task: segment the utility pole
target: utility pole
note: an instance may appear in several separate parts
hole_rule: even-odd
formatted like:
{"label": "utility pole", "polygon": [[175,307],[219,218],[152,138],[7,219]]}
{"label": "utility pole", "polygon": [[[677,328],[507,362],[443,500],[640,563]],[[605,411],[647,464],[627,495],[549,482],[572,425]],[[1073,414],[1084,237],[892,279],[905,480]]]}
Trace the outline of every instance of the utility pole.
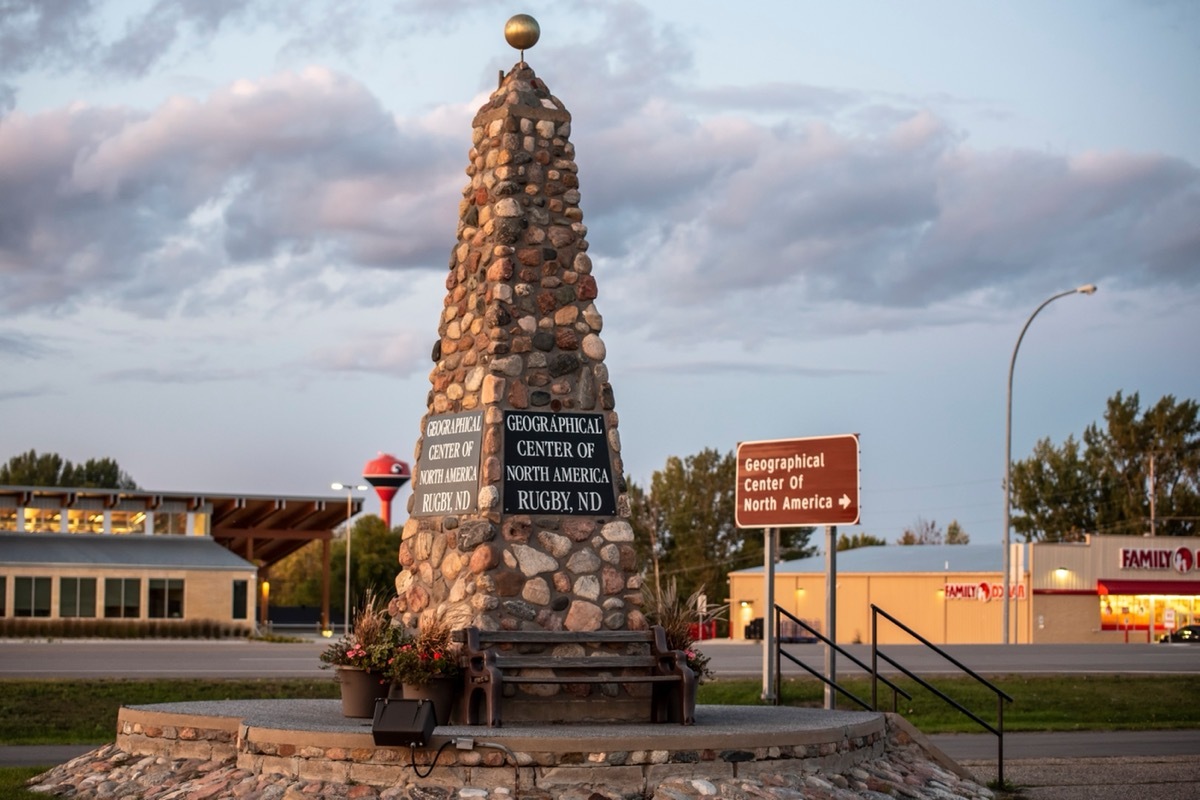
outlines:
{"label": "utility pole", "polygon": [[1155,464],[1155,455],[1153,452],[1149,454],[1149,487],[1150,531],[1149,535],[1152,537],[1156,536],[1156,487]]}

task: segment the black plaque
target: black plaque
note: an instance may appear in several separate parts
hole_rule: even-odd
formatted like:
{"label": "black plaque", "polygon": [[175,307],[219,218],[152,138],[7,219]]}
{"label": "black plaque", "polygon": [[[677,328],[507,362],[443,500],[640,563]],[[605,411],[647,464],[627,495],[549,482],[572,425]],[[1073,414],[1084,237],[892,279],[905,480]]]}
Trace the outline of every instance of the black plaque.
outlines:
{"label": "black plaque", "polygon": [[477,506],[483,411],[474,411],[457,414],[432,416],[427,420],[413,482],[414,503],[411,516],[419,517],[473,512]]}
{"label": "black plaque", "polygon": [[602,414],[556,413],[507,411],[504,420],[504,512],[516,514],[610,515],[617,513],[611,464]]}

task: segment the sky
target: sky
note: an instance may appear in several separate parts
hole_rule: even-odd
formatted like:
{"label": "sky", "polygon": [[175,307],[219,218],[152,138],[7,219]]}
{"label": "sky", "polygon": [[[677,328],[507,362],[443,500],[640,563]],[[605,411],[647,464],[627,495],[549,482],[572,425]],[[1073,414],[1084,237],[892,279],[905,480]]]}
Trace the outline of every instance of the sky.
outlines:
{"label": "sky", "polygon": [[591,0],[510,4],[473,0],[0,0],[0,460],[33,449],[74,460],[110,457],[147,490],[331,496],[330,482],[358,483],[363,465],[381,451],[413,462],[476,110],[520,55],[503,41],[504,21],[517,12],[537,17],[542,39],[524,57],[573,115],[572,135],[627,473],[644,486],[669,457],[735,449],[738,442],[859,433],[862,525],[839,529],[894,540],[919,521],[958,522],[974,544],[1002,541],[1006,390],[1010,359],[1024,323],[1047,297],[1089,283],[1099,291],[1062,297],[1039,313],[1021,343],[1014,374],[1012,455],[1023,459],[1043,437],[1057,444],[1102,420],[1108,397],[1138,393],[1145,408],[1164,396],[1200,399],[1200,6],[1190,0],[747,2]]}

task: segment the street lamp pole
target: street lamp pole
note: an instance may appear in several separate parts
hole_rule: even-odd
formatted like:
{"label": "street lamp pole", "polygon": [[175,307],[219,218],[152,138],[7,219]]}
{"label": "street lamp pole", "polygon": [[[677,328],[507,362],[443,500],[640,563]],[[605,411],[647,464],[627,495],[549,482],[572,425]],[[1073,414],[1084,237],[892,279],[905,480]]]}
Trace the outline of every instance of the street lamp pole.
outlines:
{"label": "street lamp pole", "polygon": [[352,491],[365,491],[369,488],[364,485],[336,483],[332,483],[331,488],[335,490],[346,490],[347,496],[345,579],[344,616],[343,634],[348,635],[351,622],[350,596],[351,574],[351,541],[352,537],[351,520],[353,515],[352,496]]}
{"label": "street lamp pole", "polygon": [[1088,295],[1094,294],[1097,288],[1094,284],[1086,284],[1054,295],[1041,303],[1029,317],[1021,331],[1012,354],[1008,375],[1006,423],[1006,441],[1004,483],[1003,577],[1003,594],[1002,609],[1003,643],[1008,645],[1010,640],[1009,624],[1011,567],[1010,537],[1012,492],[1011,488],[1012,402],[1013,377],[1016,359],[1023,337],[1038,313],[1053,301],[1076,293]]}

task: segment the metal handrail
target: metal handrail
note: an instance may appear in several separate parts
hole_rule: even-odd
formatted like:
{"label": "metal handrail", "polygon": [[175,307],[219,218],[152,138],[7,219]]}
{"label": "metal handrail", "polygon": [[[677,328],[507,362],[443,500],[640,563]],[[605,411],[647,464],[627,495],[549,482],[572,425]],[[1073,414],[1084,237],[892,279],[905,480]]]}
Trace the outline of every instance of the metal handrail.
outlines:
{"label": "metal handrail", "polygon": [[[774,705],[779,705],[781,701],[781,683],[780,658],[785,657],[831,688],[857,703],[866,710],[871,711],[876,710],[874,703],[875,699],[874,694],[870,705],[836,682],[836,676],[827,677],[809,666],[784,649],[777,634],[781,627],[781,616],[785,616],[807,631],[820,641],[833,648],[865,671],[871,673],[871,668],[845,649],[830,640],[803,620],[796,617],[780,606],[776,604],[774,624],[776,648]],[[913,699],[906,691],[885,678],[879,677],[883,682],[893,690],[893,712],[897,707],[897,694],[903,695],[907,699]],[[875,685],[873,680],[872,687],[874,693]]]}
{"label": "metal handrail", "polygon": [[[873,676],[872,691],[872,705],[877,707],[877,680],[885,680],[878,673],[878,659],[882,659],[998,737],[997,781],[999,785],[1004,786],[1003,765],[1003,723],[1004,701],[1014,702],[1012,697],[881,608],[872,603],[872,643],[872,665],[870,670]],[[960,670],[993,691],[997,697],[997,726],[992,725],[891,658],[878,650],[878,619],[880,615],[951,663]]]}

